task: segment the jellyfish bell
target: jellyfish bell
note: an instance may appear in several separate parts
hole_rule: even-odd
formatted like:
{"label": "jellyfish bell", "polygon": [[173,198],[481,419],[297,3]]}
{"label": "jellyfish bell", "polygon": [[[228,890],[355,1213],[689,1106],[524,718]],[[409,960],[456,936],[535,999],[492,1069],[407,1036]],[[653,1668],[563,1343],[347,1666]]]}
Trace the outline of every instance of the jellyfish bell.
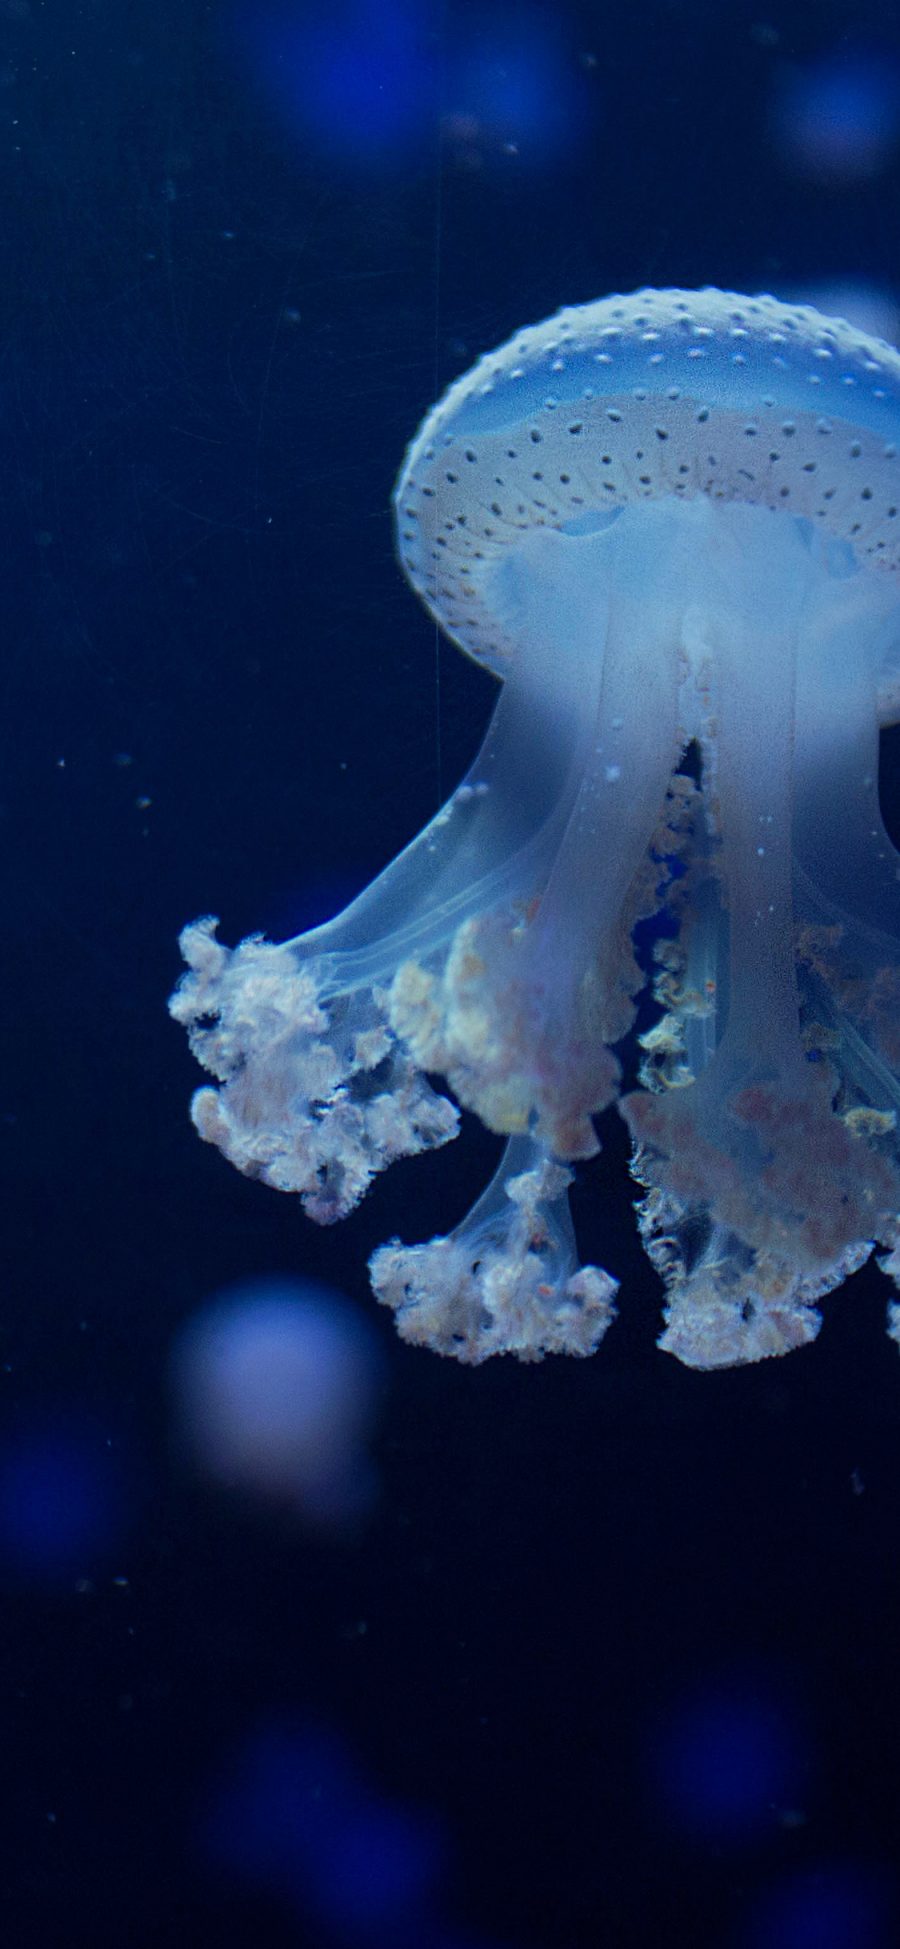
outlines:
{"label": "jellyfish bell", "polygon": [[[899,1284],[900,861],[880,821],[877,784],[879,725],[900,717],[900,354],[813,309],[710,291],[647,291],[564,311],[479,362],[429,414],[407,454],[395,495],[399,557],[410,581],[447,635],[504,681],[488,736],[466,779],[423,833],[335,920],[279,947],[255,938],[228,952],[205,920],[181,936],[188,970],[170,1006],[220,1087],[196,1092],[194,1124],[240,1168],[300,1197],[322,1223],[345,1214],[389,1161],[452,1139],[461,1103],[510,1140],[496,1178],[450,1237],[375,1252],[372,1281],[406,1338],[473,1362],[499,1351],[592,1353],[614,1314],[615,1281],[601,1267],[579,1267],[566,1194],[572,1163],[598,1149],[593,1118],[617,1101],[632,1135],[643,1241],[667,1288],[663,1347],[695,1367],[716,1367],[784,1352],[815,1337],[818,1299],[881,1244]],[[615,1047],[631,1028],[645,975],[634,956],[634,925],[658,914],[654,1025],[645,1036],[641,1086],[623,1094]]]}

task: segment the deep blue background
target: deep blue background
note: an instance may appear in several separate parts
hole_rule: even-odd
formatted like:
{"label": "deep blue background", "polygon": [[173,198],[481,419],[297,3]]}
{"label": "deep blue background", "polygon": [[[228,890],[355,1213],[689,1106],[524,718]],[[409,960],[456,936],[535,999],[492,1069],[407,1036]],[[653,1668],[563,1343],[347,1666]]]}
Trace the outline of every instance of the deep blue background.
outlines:
{"label": "deep blue background", "polygon": [[[399,1346],[367,1295],[366,1254],[392,1233],[425,1238],[454,1224],[485,1178],[495,1145],[470,1128],[453,1151],[397,1169],[345,1226],[324,1234],[196,1141],[186,1116],[196,1070],[165,1012],[183,921],[216,910],[229,942],[256,928],[291,934],[371,877],[429,817],[477,747],[493,685],[436,638],[394,564],[388,499],[405,444],[437,392],[479,353],[558,306],[647,282],[789,291],[813,279],[897,280],[900,27],[895,6],[647,0],[611,5],[228,6],[202,0],[0,0],[0,539],[4,1000],[0,1461],[36,1440],[87,1469],[85,1504],[101,1514],[48,1576],[6,1557],[0,1608],[0,1892],[7,1943],[371,1943],[365,1921],[326,1922],[263,1869],[235,1884],[203,1828],[204,1810],[254,1726],[334,1728],[371,1792],[439,1824],[446,1858],[429,1916],[394,1941],[572,1949],[684,1942],[698,1949],[877,1949],[900,1941],[900,1360],[880,1330],[886,1288],[869,1270],[828,1303],[821,1341],[788,1361],[716,1377],[690,1374],[654,1350],[659,1291],[636,1245],[621,1135],[582,1176],[575,1202],[581,1240],[624,1280],[622,1318],[595,1361],[467,1371]],[[207,1295],[243,1276],[296,1270],[332,1280],[373,1313],[388,1359],[379,1507],[353,1542],[324,1543],[196,1488],[173,1453],[165,1375],[173,1332]],[[883,119],[889,136],[862,169],[800,163],[780,127],[825,63],[839,76],[827,115]]]}

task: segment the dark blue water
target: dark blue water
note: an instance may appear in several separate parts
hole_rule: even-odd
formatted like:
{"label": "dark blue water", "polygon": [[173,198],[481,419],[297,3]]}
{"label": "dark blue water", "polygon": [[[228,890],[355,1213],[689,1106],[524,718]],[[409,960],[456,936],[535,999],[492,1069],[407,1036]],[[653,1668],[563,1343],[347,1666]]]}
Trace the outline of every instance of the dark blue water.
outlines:
{"label": "dark blue water", "polygon": [[[186,1113],[198,1073],[166,1011],[184,921],[214,910],[229,942],[259,928],[279,939],[327,915],[382,867],[432,814],[478,747],[495,686],[436,636],[394,563],[389,494],[407,442],[437,393],[482,352],[557,307],[650,282],[796,293],[851,283],[896,319],[900,168],[900,21],[890,4],[557,4],[156,0],[0,0],[0,533],[2,661],[4,1267],[0,1300],[0,1905],[9,1945],[242,1944],[465,1949],[886,1949],[900,1940],[897,1827],[900,1798],[900,1364],[882,1329],[886,1282],[870,1267],[827,1303],[823,1339],[789,1360],[714,1376],[690,1373],[655,1351],[661,1293],[637,1245],[621,1125],[574,1192],[579,1236],[624,1283],[622,1316],[595,1360],[465,1369],[400,1344],[368,1293],[365,1258],[384,1238],[447,1232],[478,1193],[499,1145],[472,1123],[452,1150],[396,1168],[343,1227],[322,1231],[197,1142]],[[197,1470],[172,1392],[173,1346],[215,1293],[264,1276],[315,1278],[350,1296],[379,1351],[366,1506],[340,1523]],[[887,739],[883,800],[897,835],[900,755]]]}

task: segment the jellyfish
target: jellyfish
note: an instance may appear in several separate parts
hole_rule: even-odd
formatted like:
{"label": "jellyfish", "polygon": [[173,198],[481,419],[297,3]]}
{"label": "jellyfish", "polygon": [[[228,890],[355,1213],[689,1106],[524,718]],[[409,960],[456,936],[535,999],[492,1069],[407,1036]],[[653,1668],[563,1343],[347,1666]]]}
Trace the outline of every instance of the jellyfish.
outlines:
{"label": "jellyfish", "polygon": [[[281,945],[255,936],[229,951],[206,918],[180,937],[187,970],[169,1006],[214,1082],[193,1096],[194,1126],[241,1170],[299,1198],[320,1224],[342,1218],[390,1161],[449,1142],[465,1109],[507,1140],[498,1171],[468,1216],[445,1237],[383,1245],[370,1260],[372,1285],[407,1340],[474,1364],[497,1352],[592,1354],[615,1317],[617,1282],[601,1265],[580,1265],[567,1195],[576,1165],[598,1151],[597,1116],[616,1105],[631,1135],[641,1237],[665,1290],[661,1347],[695,1369],[751,1362],[810,1343],[821,1324],[817,1302],[880,1247],[887,1275],[900,1286],[900,862],[878,810],[879,727],[900,718],[900,354],[885,344],[807,307],[707,290],[649,290],[566,309],[480,360],[429,413],[407,453],[394,497],[399,564],[445,634],[501,681],[495,712],[475,764],[427,828],[335,919]],[[900,1341],[900,1302],[892,1302],[888,1330]]]}

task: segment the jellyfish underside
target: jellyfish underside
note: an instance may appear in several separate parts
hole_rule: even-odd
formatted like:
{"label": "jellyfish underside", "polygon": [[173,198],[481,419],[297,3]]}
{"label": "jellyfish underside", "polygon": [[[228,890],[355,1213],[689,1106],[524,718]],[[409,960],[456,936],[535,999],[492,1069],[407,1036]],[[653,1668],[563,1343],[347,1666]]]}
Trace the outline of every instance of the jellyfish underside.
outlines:
{"label": "jellyfish underside", "polygon": [[[229,952],[204,920],[181,936],[189,970],[171,1004],[217,1087],[196,1092],[194,1124],[242,1170],[299,1195],[310,1217],[326,1223],[349,1212],[387,1163],[455,1137],[461,1104],[509,1139],[498,1173],[467,1219],[448,1238],[382,1247],[371,1260],[372,1284],[408,1339],[474,1363],[497,1351],[592,1353],[613,1317],[616,1282],[598,1266],[579,1267],[566,1195],[573,1163],[598,1150],[593,1118],[617,1100],[633,1139],[642,1239],[667,1288],[663,1347],[696,1368],[752,1361],[811,1341],[820,1322],[815,1302],[882,1244],[900,1284],[898,1113],[900,1106],[900,861],[880,821],[877,788],[879,674],[899,625],[893,578],[860,566],[849,547],[787,512],[733,502],[660,497],[561,530],[535,529],[491,569],[490,603],[516,647],[484,745],[464,781],[424,832],[335,920],[279,947],[255,937]],[[642,1086],[622,1095],[615,1047],[631,1029],[645,976],[634,955],[633,928],[658,916],[653,983],[660,1017],[643,1038]],[[699,752],[698,783],[682,766],[687,747]]]}

